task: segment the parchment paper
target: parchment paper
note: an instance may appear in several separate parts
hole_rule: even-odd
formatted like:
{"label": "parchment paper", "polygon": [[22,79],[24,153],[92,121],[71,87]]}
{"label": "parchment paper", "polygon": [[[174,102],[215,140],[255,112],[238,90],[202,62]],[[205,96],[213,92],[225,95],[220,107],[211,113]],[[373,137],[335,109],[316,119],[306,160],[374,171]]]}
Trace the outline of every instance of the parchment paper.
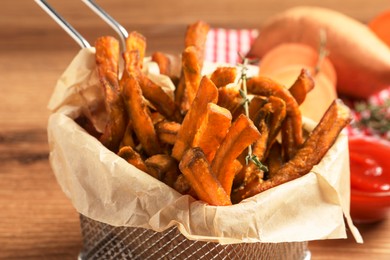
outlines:
{"label": "parchment paper", "polygon": [[[163,183],[134,167],[107,149],[75,123],[73,119],[82,112],[88,113],[101,103],[102,93],[95,73],[94,48],[81,50],[58,81],[48,107],[53,112],[48,121],[48,136],[50,148],[50,163],[59,184],[78,212],[92,219],[115,226],[143,227],[157,231],[162,231],[174,225],[189,239],[196,239],[204,241],[216,241],[223,244],[229,244],[245,242],[285,242],[340,238],[346,238],[345,220],[357,242],[362,242],[361,236],[352,223],[349,212],[350,187],[349,180],[349,164],[347,136],[343,131],[334,145],[319,164],[307,175],[264,192],[235,205],[222,207],[210,206],[187,195],[182,195]],[[304,119],[304,127],[310,130],[315,126],[312,122]],[[205,71],[212,71],[211,64],[205,64]],[[153,80],[158,80],[159,75],[155,75]],[[255,69],[248,73],[257,73]]]}

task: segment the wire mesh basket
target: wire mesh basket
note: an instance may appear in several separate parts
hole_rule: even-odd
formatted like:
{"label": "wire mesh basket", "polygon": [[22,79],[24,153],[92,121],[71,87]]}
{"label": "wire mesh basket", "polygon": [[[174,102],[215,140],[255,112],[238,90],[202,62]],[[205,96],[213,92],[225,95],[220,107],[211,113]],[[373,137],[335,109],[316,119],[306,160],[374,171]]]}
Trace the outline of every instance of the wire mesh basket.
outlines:
{"label": "wire mesh basket", "polygon": [[222,245],[218,243],[190,240],[183,236],[175,226],[163,232],[156,232],[152,230],[142,228],[124,227],[116,227],[96,221],[82,215],[80,215],[81,230],[84,244],[79,259],[140,259],[144,260],[165,259],[274,259],[306,259],[310,258],[307,248],[307,242],[265,243],[246,243],[227,245]]}

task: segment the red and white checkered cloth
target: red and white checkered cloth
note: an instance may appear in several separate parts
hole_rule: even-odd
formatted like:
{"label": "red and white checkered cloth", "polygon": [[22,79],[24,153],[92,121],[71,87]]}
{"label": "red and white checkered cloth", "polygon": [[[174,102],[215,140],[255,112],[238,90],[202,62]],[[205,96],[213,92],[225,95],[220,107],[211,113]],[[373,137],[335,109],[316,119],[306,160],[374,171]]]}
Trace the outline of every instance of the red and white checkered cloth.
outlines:
{"label": "red and white checkered cloth", "polygon": [[245,55],[249,50],[251,45],[258,35],[258,31],[254,29],[242,29],[238,30],[230,29],[216,28],[210,30],[207,37],[206,43],[205,56],[205,60],[212,62],[223,63],[227,63],[235,65],[239,60],[239,53]]}
{"label": "red and white checkered cloth", "polygon": [[[254,29],[234,29],[212,28],[209,32],[206,43],[205,60],[212,62],[223,63],[228,63],[234,65],[239,61],[239,57],[238,53],[245,55],[249,50],[252,44],[258,35],[258,31]],[[390,101],[390,85],[389,87],[374,95],[367,98],[364,102],[371,105],[380,105]],[[371,129],[367,128],[359,129],[351,126],[347,130],[349,135],[378,135]],[[364,116],[370,116],[364,110],[361,114],[353,110],[356,103],[354,100],[345,100],[347,105],[349,105],[353,112],[353,116],[355,120],[358,120]],[[390,131],[379,136],[390,141]],[[390,120],[390,107],[387,107],[386,112],[386,119]]]}

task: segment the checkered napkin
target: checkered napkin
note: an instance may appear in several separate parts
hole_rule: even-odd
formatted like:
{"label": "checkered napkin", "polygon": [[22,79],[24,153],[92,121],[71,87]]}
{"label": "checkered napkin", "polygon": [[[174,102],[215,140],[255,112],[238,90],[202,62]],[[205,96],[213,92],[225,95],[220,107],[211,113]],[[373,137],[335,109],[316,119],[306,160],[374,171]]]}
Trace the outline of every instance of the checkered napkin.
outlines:
{"label": "checkered napkin", "polygon": [[[369,97],[365,100],[359,100],[343,99],[345,102],[352,110],[354,119],[351,124],[347,129],[349,135],[361,135],[376,136],[390,141],[390,129],[382,129],[381,133],[377,131],[378,125],[390,125],[390,85],[389,87]],[[252,44],[258,35],[258,31],[254,29],[236,29],[212,28],[209,32],[206,43],[205,60],[212,62],[225,63],[236,65],[239,60],[239,53],[245,55],[249,50]],[[372,110],[368,109],[368,107],[377,107],[381,115],[382,121],[379,123],[377,117],[372,114]]]}

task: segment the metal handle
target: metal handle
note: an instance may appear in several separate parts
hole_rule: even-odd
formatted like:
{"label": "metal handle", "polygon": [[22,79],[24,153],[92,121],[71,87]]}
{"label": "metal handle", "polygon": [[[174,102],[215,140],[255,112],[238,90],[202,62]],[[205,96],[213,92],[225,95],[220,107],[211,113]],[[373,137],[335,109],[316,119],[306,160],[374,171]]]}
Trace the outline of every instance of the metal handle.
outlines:
{"label": "metal handle", "polygon": [[123,50],[126,50],[126,40],[128,37],[128,33],[125,28],[121,25],[114,19],[105,11],[92,0],[82,0],[83,4],[84,3],[99,16],[113,29],[115,30],[120,37]]}
{"label": "metal handle", "polygon": [[36,3],[48,14],[52,17],[54,21],[58,23],[72,38],[78,43],[81,48],[87,48],[91,47],[87,40],[86,40],[62,17],[45,1],[43,0],[35,0]]}

